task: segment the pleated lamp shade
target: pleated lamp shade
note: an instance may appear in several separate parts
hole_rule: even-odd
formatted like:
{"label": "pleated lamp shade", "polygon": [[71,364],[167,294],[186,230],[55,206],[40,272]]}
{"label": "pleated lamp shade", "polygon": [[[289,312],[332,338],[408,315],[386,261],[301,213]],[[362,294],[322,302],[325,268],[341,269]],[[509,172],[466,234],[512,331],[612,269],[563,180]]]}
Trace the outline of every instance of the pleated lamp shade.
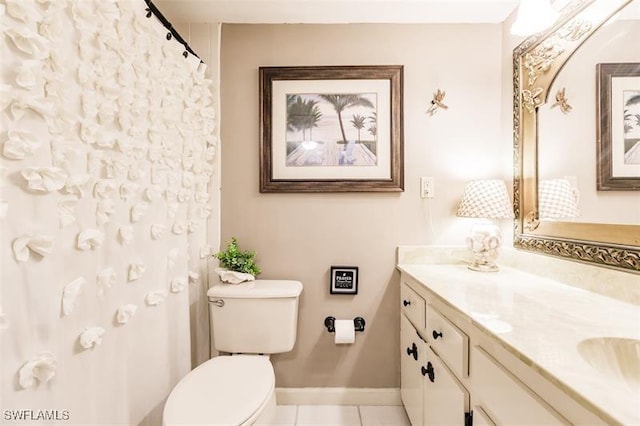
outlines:
{"label": "pleated lamp shade", "polygon": [[494,179],[488,180],[476,180],[467,182],[462,199],[458,207],[457,216],[464,217],[496,219],[510,219],[514,217],[512,206],[505,184],[502,180]]}
{"label": "pleated lamp shade", "polygon": [[575,189],[567,179],[550,179],[546,180],[541,180],[539,184],[538,191],[539,215],[540,219],[565,219],[574,218],[579,216],[578,202],[579,194],[576,188]]}

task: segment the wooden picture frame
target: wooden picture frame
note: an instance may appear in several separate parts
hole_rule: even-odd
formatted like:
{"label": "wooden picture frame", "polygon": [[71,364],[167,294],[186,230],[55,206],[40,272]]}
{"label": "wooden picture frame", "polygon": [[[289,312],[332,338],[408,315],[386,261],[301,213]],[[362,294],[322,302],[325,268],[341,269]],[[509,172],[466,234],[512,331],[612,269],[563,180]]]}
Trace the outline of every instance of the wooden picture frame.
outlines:
{"label": "wooden picture frame", "polygon": [[404,190],[403,145],[403,66],[329,66],[259,67],[260,112],[260,192],[400,192]]}
{"label": "wooden picture frame", "polygon": [[640,63],[601,63],[596,65],[597,123],[597,190],[604,191],[640,190]]}
{"label": "wooden picture frame", "polygon": [[352,266],[332,266],[330,273],[330,294],[343,294],[354,295],[358,294],[358,279],[359,271],[358,267]]}

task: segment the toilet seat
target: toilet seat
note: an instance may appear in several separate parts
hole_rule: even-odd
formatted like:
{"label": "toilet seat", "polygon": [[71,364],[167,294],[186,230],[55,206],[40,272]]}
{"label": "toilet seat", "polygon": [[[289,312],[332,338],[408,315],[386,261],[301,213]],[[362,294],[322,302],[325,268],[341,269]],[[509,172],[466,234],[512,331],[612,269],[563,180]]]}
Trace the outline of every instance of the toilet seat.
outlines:
{"label": "toilet seat", "polygon": [[274,396],[275,378],[272,366],[267,357],[255,355],[235,355],[233,356],[220,356],[205,362],[185,376],[175,387],[168,398],[163,411],[163,422],[164,426],[193,424],[204,425],[242,425],[255,418]]}

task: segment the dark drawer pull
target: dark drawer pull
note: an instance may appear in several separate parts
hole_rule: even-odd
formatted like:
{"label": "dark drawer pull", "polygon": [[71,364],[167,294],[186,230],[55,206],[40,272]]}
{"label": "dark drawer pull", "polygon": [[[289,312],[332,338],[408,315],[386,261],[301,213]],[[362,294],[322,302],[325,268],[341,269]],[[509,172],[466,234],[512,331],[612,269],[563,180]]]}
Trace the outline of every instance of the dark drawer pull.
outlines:
{"label": "dark drawer pull", "polygon": [[411,304],[411,302],[407,300],[403,300],[403,304],[405,307]]}
{"label": "dark drawer pull", "polygon": [[417,360],[418,358],[418,350],[417,346],[414,341],[414,343],[412,343],[412,347],[406,349],[407,353],[409,356],[413,355],[414,360]]}
{"label": "dark drawer pull", "polygon": [[434,330],[432,331],[432,335],[434,339],[435,340],[437,340],[440,336],[440,339],[443,335],[442,332],[436,332],[436,330]]}
{"label": "dark drawer pull", "polygon": [[433,382],[435,381],[435,375],[433,366],[431,362],[429,362],[428,361],[426,369],[423,365],[421,368],[421,372],[423,376],[428,376],[430,381]]}

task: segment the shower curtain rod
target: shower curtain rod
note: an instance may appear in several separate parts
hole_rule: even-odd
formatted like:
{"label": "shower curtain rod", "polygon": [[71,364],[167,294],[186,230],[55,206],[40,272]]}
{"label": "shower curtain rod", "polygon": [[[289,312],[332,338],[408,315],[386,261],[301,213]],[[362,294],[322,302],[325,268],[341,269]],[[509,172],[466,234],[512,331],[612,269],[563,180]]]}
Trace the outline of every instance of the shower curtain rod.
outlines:
{"label": "shower curtain rod", "polygon": [[186,50],[183,55],[186,59],[187,55],[187,51],[193,55],[200,59],[200,57],[191,49],[189,45],[180,35],[177,31],[152,2],[151,0],[144,0],[148,7],[146,10],[147,12],[146,18],[150,18],[153,14],[160,21],[169,32],[167,35],[167,40],[169,40],[173,37],[184,46]]}

